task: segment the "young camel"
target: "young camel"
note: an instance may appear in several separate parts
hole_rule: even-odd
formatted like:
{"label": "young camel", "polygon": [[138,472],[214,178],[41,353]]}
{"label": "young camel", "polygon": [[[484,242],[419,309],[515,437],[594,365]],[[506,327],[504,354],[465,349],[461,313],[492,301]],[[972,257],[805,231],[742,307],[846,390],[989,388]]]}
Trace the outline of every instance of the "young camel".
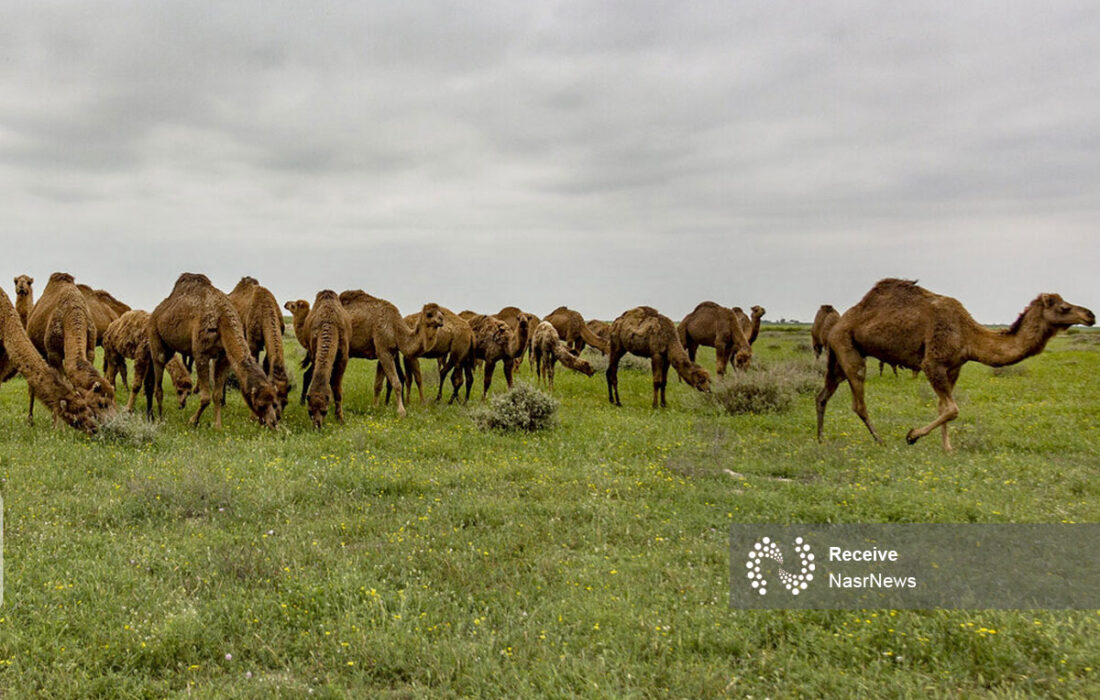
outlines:
{"label": "young camel", "polygon": [[669,365],[673,367],[684,381],[697,390],[705,392],[710,390],[708,372],[690,359],[678,336],[676,327],[672,321],[651,307],[641,306],[625,312],[612,323],[610,331],[609,354],[609,364],[606,372],[609,400],[614,405],[621,406],[618,389],[617,370],[619,361],[628,352],[638,356],[650,358],[653,377],[653,408],[658,408],[658,397],[662,408],[666,406],[665,393]]}
{"label": "young camel", "polygon": [[0,373],[6,374],[9,366],[16,372],[23,374],[33,395],[38,397],[51,411],[55,428],[62,421],[74,428],[92,435],[98,428],[96,415],[80,391],[71,384],[54,368],[47,364],[28,337],[21,318],[6,293],[0,290]]}
{"label": "young camel", "polygon": [[307,397],[308,388],[311,383],[312,373],[311,345],[308,326],[306,321],[310,312],[310,303],[302,299],[285,302],[283,307],[291,312],[293,329],[296,338],[305,352],[305,357],[301,360],[300,368],[304,370],[300,400],[300,405],[305,405]]}
{"label": "young camel", "polygon": [[[84,393],[85,401],[89,403],[100,421],[116,412],[114,390],[92,364],[97,340],[97,332],[86,300],[76,285],[73,277],[66,273],[53,273],[28,318],[27,334],[38,351],[44,355],[48,364],[60,370],[72,384]],[[29,387],[29,399],[28,421],[32,421],[35,396],[33,387]]]}
{"label": "young camel", "polygon": [[[441,401],[446,377],[451,373],[453,391],[449,403],[453,403],[457,398],[462,385],[466,385],[466,398],[468,402],[473,380],[475,335],[468,322],[448,309],[435,304],[426,304],[421,311],[413,316],[415,328],[422,317],[441,316],[441,322],[435,332],[434,341],[426,347],[420,357],[439,360],[439,383],[436,400]],[[409,358],[404,358],[406,374],[410,386],[414,381],[420,393],[421,400],[423,404],[422,380],[418,358]]]}
{"label": "young camel", "polygon": [[[131,310],[124,313],[109,325],[102,339],[104,351],[105,376],[110,385],[114,388],[116,375],[121,375],[123,386],[129,389],[130,395],[126,407],[127,412],[132,412],[146,373],[152,365],[149,350],[148,331],[149,313],[143,310]],[[192,378],[177,355],[165,365],[175,389],[179,409],[185,408],[187,399],[193,391]],[[128,383],[126,359],[134,360],[134,381],[132,386]]]}
{"label": "young camel", "polygon": [[[177,280],[169,296],[159,304],[149,318],[148,331],[153,373],[146,373],[147,416],[152,417],[150,397],[154,391],[159,405],[162,400],[162,385],[165,366],[177,352],[194,358],[198,377],[200,404],[189,423],[195,427],[212,398],[223,396],[228,369],[232,368],[238,378],[242,395],[253,416],[263,425],[272,428],[278,427],[277,396],[274,386],[250,354],[239,315],[230,300],[202,274],[183,273]],[[214,401],[214,427],[221,429],[221,401]],[[211,386],[211,367],[213,371],[213,386]]]}
{"label": "young camel", "polygon": [[752,315],[751,320],[740,307],[732,307],[732,311],[737,318],[743,332],[750,347],[758,337],[762,318],[766,312],[763,307],[756,305],[751,308]]}
{"label": "young camel", "polygon": [[1001,331],[992,331],[977,323],[956,299],[935,294],[907,280],[885,279],[876,284],[858,303],[844,314],[828,335],[828,363],[824,387],[816,396],[818,441],[821,440],[827,402],[842,381],[848,380],[852,392],[853,410],[861,418],[876,441],[883,442],[871,423],[864,400],[865,358],[869,356],[912,369],[922,369],[939,398],[939,416],[929,424],[909,431],[905,439],[911,444],[941,426],[944,451],[952,451],[947,426],[960,412],[952,394],[962,366],[970,360],[996,367],[1013,364],[1041,352],[1055,334],[1075,324],[1094,325],[1096,316],[1088,309],[1067,303],[1058,294],[1041,294],[1029,304],[1009,329]]}
{"label": "young camel", "polygon": [[259,362],[262,351],[263,355],[262,368],[275,388],[278,401],[277,413],[281,415],[288,402],[290,384],[285,362],[283,347],[284,320],[277,301],[273,294],[254,278],[246,276],[242,278],[227,296],[236,309],[243,325],[250,355]]}
{"label": "young camel", "polygon": [[589,377],[593,375],[594,371],[589,362],[571,352],[559,336],[554,326],[548,321],[541,321],[532,336],[532,343],[535,366],[539,383],[546,379],[549,391],[553,392],[555,362],[559,361],[568,368],[582,373]]}
{"label": "young camel", "polygon": [[309,340],[309,356],[314,358],[312,376],[308,391],[308,411],[315,427],[321,429],[328,410],[329,401],[333,400],[337,422],[344,423],[342,404],[343,393],[342,382],[349,357],[349,341],[351,333],[351,319],[333,290],[324,290],[317,293],[313,308],[302,322],[303,330]]}
{"label": "young camel", "polygon": [[694,362],[698,346],[707,346],[716,348],[716,371],[719,377],[724,376],[729,358],[733,357],[735,369],[745,369],[751,360],[752,353],[750,344],[733,310],[711,301],[704,301],[697,305],[694,310],[684,317],[677,329],[679,342],[685,349],[690,360]]}
{"label": "young camel", "polygon": [[530,329],[528,320],[525,316],[518,319],[517,332],[513,333],[506,323],[495,317],[474,314],[468,321],[476,338],[474,354],[476,359],[484,361],[483,393],[482,400],[486,400],[497,361],[501,361],[509,390],[513,385],[514,359],[519,356],[527,349]]}

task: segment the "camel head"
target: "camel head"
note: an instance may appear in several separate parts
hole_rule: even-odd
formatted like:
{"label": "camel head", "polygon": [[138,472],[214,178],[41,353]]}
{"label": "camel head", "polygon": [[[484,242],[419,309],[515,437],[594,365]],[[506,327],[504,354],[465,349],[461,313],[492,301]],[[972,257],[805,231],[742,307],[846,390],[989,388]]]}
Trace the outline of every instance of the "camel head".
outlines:
{"label": "camel head", "polygon": [[181,410],[186,407],[186,403],[189,397],[193,392],[193,384],[189,375],[182,378],[175,386],[177,396],[178,406]]}
{"label": "camel head", "polygon": [[583,358],[577,357],[575,361],[577,369],[588,377],[594,376],[595,371],[589,362]]}
{"label": "camel head", "polygon": [[421,333],[424,339],[424,347],[429,348],[434,345],[437,332],[444,326],[445,320],[444,314],[440,306],[434,303],[428,303],[423,306],[418,319],[418,332]]}
{"label": "camel head", "polygon": [[301,313],[308,313],[310,309],[310,305],[308,301],[301,299],[298,300],[285,302],[284,308],[291,312],[292,316],[295,316]]}
{"label": "camel head", "polygon": [[752,313],[751,315],[754,320],[760,318],[764,316],[766,312],[764,308],[758,305],[754,305],[751,309]]}
{"label": "camel head", "polygon": [[690,386],[699,391],[709,393],[710,391],[710,376],[707,370],[697,364],[692,364],[687,370],[685,379]]}
{"label": "camel head", "polygon": [[248,382],[242,393],[253,415],[262,425],[273,429],[278,427],[280,420],[280,414],[277,395],[275,389],[267,377],[262,375],[259,379]]}
{"label": "camel head", "polygon": [[1043,320],[1050,325],[1059,328],[1065,328],[1078,324],[1089,326],[1095,325],[1095,316],[1092,311],[1084,307],[1071,304],[1067,302],[1058,294],[1041,294],[1034,304],[1041,304]]}
{"label": "camel head", "polygon": [[24,296],[32,293],[32,286],[34,282],[33,278],[26,275],[21,275],[14,278],[16,293],[19,296]]}
{"label": "camel head", "polygon": [[67,398],[63,398],[58,401],[57,414],[66,424],[89,435],[94,434],[98,428],[98,422],[92,409],[78,394],[72,394]]}
{"label": "camel head", "polygon": [[734,368],[738,370],[746,370],[750,363],[752,355],[751,348],[744,348],[737,351],[734,357]]}
{"label": "camel head", "polygon": [[322,428],[324,420],[328,411],[330,389],[326,384],[321,392],[311,392],[308,397],[308,411],[314,426],[318,430]]}

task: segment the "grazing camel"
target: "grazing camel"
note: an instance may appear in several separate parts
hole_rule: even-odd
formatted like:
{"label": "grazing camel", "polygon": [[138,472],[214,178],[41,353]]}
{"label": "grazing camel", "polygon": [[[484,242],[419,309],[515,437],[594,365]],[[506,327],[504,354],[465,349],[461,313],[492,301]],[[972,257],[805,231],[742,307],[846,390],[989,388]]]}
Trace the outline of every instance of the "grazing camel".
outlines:
{"label": "grazing camel", "polygon": [[404,417],[406,413],[403,397],[404,379],[398,361],[399,354],[416,358],[423,349],[419,337],[408,327],[396,306],[387,301],[373,296],[361,290],[346,290],[339,295],[340,301],[350,315],[351,327],[349,354],[351,358],[377,359],[386,379],[396,391],[397,415]]}
{"label": "grazing camel", "polygon": [[27,275],[19,275],[14,278],[16,297],[15,308],[25,329],[27,324],[27,319],[34,305],[33,292],[33,287],[34,279]]}
{"label": "grazing camel", "polygon": [[[146,373],[152,365],[149,350],[148,331],[149,313],[143,310],[131,310],[124,313],[109,325],[102,339],[104,351],[105,376],[109,384],[114,388],[116,375],[121,374],[123,386],[131,391],[125,410],[132,412]],[[193,384],[189,373],[178,356],[173,356],[166,366],[175,390],[179,409],[185,408],[187,399],[193,391]],[[134,360],[134,381],[131,387],[127,379],[126,359]]]}
{"label": "grazing camel", "polygon": [[349,344],[351,332],[351,318],[340,302],[338,295],[332,289],[318,292],[312,309],[302,324],[310,343],[309,354],[314,359],[312,377],[308,392],[308,411],[315,427],[321,429],[328,410],[329,401],[333,400],[337,422],[344,423],[342,405],[342,381],[349,357]]}
{"label": "grazing camel", "polygon": [[290,384],[285,362],[283,346],[284,320],[275,296],[254,278],[245,275],[227,296],[236,309],[243,325],[250,355],[258,362],[263,352],[262,368],[275,388],[278,401],[277,413],[281,415],[288,402]]}
{"label": "grazing camel", "polygon": [[725,374],[727,363],[732,355],[735,369],[745,369],[751,360],[752,353],[751,347],[742,327],[733,310],[711,301],[704,301],[697,305],[694,310],[684,317],[678,327],[678,340],[685,349],[690,360],[694,362],[698,346],[703,345],[716,348],[716,370],[719,377]]}
{"label": "grazing camel", "polygon": [[[435,331],[434,341],[426,347],[420,357],[439,360],[439,383],[436,401],[441,400],[446,377],[451,372],[453,391],[449,403],[453,403],[457,398],[462,385],[466,385],[465,401],[468,401],[473,381],[475,335],[468,322],[444,307],[434,304],[426,304],[420,313],[414,315],[416,324],[424,314],[430,318],[441,314],[442,322]],[[415,381],[423,403],[422,380],[418,358],[404,358],[406,373],[410,384]]]}
{"label": "grazing camel", "polygon": [[740,307],[732,307],[732,311],[737,318],[743,332],[750,347],[758,337],[762,318],[766,312],[763,307],[756,305],[751,308],[752,315],[750,319],[743,311]]}
{"label": "grazing camel", "polygon": [[821,440],[827,402],[842,381],[849,380],[854,409],[877,442],[883,443],[870,421],[864,399],[865,358],[869,356],[912,369],[922,369],[939,398],[939,416],[927,426],[911,429],[905,438],[910,445],[942,425],[942,449],[951,451],[947,424],[958,416],[958,406],[951,395],[961,368],[969,360],[996,367],[1013,364],[1041,352],[1055,334],[1075,324],[1094,325],[1095,317],[1091,310],[1065,302],[1058,294],[1042,294],[1035,298],[1007,330],[992,331],[977,323],[956,299],[935,294],[918,286],[913,280],[885,279],[879,282],[854,306],[843,315],[828,335],[828,363],[824,387],[816,396],[818,441]]}
{"label": "grazing camel", "polygon": [[822,304],[819,308],[815,316],[811,330],[812,348],[816,359],[820,357],[822,350],[826,348],[826,340],[831,329],[840,318],[839,312],[832,305],[826,304]]}
{"label": "grazing camel", "polygon": [[565,343],[561,340],[555,327],[548,321],[541,321],[532,336],[533,354],[539,384],[545,378],[550,392],[553,392],[555,362],[559,361],[568,368],[582,373],[589,377],[593,375],[594,371],[589,362],[570,352]]}
{"label": "grazing camel", "polygon": [[590,329],[579,312],[570,309],[565,306],[560,306],[547,315],[543,320],[552,324],[561,339],[573,353],[579,355],[587,343],[606,355],[608,351],[608,344],[606,340],[595,333]]}
{"label": "grazing camel", "polygon": [[482,400],[486,400],[497,361],[502,362],[508,388],[512,389],[513,381],[514,359],[523,353],[528,346],[529,324],[527,317],[520,317],[518,321],[517,332],[513,333],[506,323],[495,317],[475,314],[467,320],[475,335],[475,358],[484,362],[483,388]]}
{"label": "grazing camel", "polygon": [[97,416],[82,393],[65,379],[56,369],[48,365],[31,342],[24,328],[22,319],[5,292],[0,290],[0,373],[6,374],[8,366],[23,374],[33,395],[38,397],[51,411],[55,428],[62,422],[88,434],[93,434],[98,428]]}
{"label": "grazing camel", "polygon": [[[60,370],[76,388],[84,392],[85,401],[90,405],[98,420],[113,414],[116,410],[113,388],[93,365],[97,334],[90,309],[83,295],[76,285],[73,277],[66,273],[53,273],[28,318],[27,334],[38,351],[44,355],[48,364]],[[28,421],[32,421],[35,396],[34,389],[30,387]]]}
{"label": "grazing camel", "polygon": [[623,313],[611,324],[609,348],[609,364],[606,373],[610,403],[621,407],[618,389],[617,370],[619,362],[627,352],[651,359],[653,379],[653,407],[658,408],[658,396],[662,407],[666,406],[665,393],[669,365],[674,368],[682,379],[695,389],[705,392],[710,390],[708,372],[690,359],[678,336],[676,327],[672,321],[651,307],[640,306]]}
{"label": "grazing camel", "polygon": [[[238,378],[242,395],[253,416],[264,426],[275,428],[279,422],[276,389],[250,354],[240,317],[231,301],[202,274],[183,273],[178,278],[169,296],[154,309],[148,323],[149,345],[154,371],[146,374],[145,387],[148,417],[152,417],[150,394],[155,391],[157,402],[161,405],[163,374],[166,365],[176,353],[194,358],[198,378],[200,405],[190,420],[191,426],[197,426],[201,416],[213,398],[223,396],[228,371],[231,367]],[[214,427],[221,428],[221,400],[214,402]],[[211,384],[211,365],[213,370],[213,388]]]}

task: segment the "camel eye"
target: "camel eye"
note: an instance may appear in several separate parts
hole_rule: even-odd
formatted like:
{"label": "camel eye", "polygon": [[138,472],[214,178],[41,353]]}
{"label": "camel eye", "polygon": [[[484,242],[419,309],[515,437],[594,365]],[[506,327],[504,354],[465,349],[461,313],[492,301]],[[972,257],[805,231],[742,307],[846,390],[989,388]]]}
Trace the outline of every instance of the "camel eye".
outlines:
{"label": "camel eye", "polygon": [[1070,307],[1068,305],[1064,305],[1058,310],[1062,313],[1067,313],[1070,311]]}

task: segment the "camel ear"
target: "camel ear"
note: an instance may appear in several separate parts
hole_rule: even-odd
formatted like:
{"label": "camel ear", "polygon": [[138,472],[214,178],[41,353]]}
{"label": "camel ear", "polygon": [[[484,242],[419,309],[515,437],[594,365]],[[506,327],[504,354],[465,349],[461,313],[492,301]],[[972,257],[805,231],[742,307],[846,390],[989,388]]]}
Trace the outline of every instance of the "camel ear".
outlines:
{"label": "camel ear", "polygon": [[1041,294],[1040,299],[1043,305],[1047,307],[1053,307],[1057,302],[1054,294]]}
{"label": "camel ear", "polygon": [[28,278],[29,284],[33,284],[34,283],[34,279],[32,278]]}

